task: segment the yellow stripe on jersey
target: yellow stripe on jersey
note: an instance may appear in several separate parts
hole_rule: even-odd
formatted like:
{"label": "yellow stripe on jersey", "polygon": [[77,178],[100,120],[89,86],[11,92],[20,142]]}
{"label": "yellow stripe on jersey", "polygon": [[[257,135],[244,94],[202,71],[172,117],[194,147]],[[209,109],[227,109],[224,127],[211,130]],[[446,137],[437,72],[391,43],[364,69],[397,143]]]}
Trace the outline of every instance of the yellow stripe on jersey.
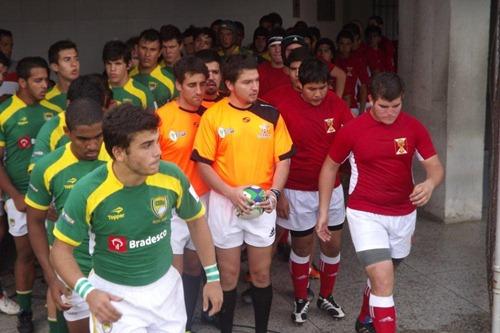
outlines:
{"label": "yellow stripe on jersey", "polygon": [[25,203],[29,206],[36,209],[44,211],[47,211],[49,209],[50,205],[45,206],[40,204],[36,203],[30,199],[26,196],[25,197]]}
{"label": "yellow stripe on jersey", "polygon": [[65,147],[64,153],[60,156],[58,160],[51,164],[51,166],[47,168],[43,175],[44,183],[46,189],[50,194],[50,183],[53,178],[61,171],[71,165],[79,162],[79,160],[75,157],[70,148],[71,143],[67,143]]}
{"label": "yellow stripe on jersey", "polygon": [[169,78],[164,75],[160,66],[158,65],[150,74],[152,77],[158,80],[166,86],[169,90],[171,95],[173,96],[175,88],[175,85],[173,81]]}
{"label": "yellow stripe on jersey", "polygon": [[179,208],[181,204],[181,200],[183,195],[183,191],[182,186],[179,179],[163,174],[157,173],[157,174],[147,177],[145,181],[147,185],[154,186],[171,190],[178,194],[178,200],[175,207]]}
{"label": "yellow stripe on jersey", "polygon": [[14,115],[16,111],[27,106],[17,95],[13,95],[15,96],[12,96],[12,101],[10,105],[0,113],[0,125],[3,129],[4,124]]}
{"label": "yellow stripe on jersey", "polygon": [[61,92],[58,88],[57,85],[54,85],[52,89],[51,89],[46,93],[45,98],[47,100],[54,98],[56,96],[61,94]]}
{"label": "yellow stripe on jersey", "polygon": [[132,77],[136,75],[140,74],[139,70],[137,66],[136,66],[132,68],[129,73],[129,76]]}
{"label": "yellow stripe on jersey", "polygon": [[112,160],[106,149],[104,144],[103,143],[99,152],[98,157],[97,159],[102,161],[106,161],[107,162]]}
{"label": "yellow stripe on jersey", "polygon": [[108,197],[114,193],[120,190],[124,187],[122,183],[117,179],[113,172],[112,167],[112,161],[109,161],[106,166],[107,170],[107,176],[105,180],[90,194],[87,200],[86,213],[85,217],[87,224],[90,224],[90,220],[92,213],[98,205]]}
{"label": "yellow stripe on jersey", "polygon": [[81,242],[78,242],[68,237],[62,233],[56,228],[54,228],[53,233],[54,236],[59,240],[65,243],[74,247],[80,246]]}
{"label": "yellow stripe on jersey", "polygon": [[49,139],[49,146],[51,150],[52,151],[56,149],[56,146],[60,139],[65,135],[64,130],[65,125],[66,127],[65,115],[64,111],[58,115],[59,119],[59,122],[57,126],[52,132]]}
{"label": "yellow stripe on jersey", "polygon": [[133,85],[133,80],[131,79],[130,78],[124,86],[123,89],[133,95],[140,99],[143,108],[147,108],[147,98],[145,93],[141,90],[137,88]]}
{"label": "yellow stripe on jersey", "polygon": [[189,222],[197,219],[203,216],[206,212],[205,206],[202,203],[202,208],[200,210],[198,214],[191,218],[184,220],[187,222]]}
{"label": "yellow stripe on jersey", "polygon": [[41,102],[40,100],[40,105],[44,106],[45,107],[58,113],[60,113],[64,111],[64,110],[57,105],[54,104],[46,100],[42,100]]}

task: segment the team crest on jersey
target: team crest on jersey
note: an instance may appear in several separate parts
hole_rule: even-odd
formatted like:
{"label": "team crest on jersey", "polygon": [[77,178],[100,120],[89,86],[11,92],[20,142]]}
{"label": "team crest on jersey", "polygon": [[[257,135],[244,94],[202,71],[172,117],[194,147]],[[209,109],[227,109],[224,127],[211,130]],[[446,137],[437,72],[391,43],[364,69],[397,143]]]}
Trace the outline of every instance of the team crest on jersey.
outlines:
{"label": "team crest on jersey", "polygon": [[263,124],[259,125],[260,132],[258,133],[257,138],[264,139],[270,138],[271,136],[271,125],[267,124]]}
{"label": "team crest on jersey", "polygon": [[102,325],[102,331],[105,333],[110,333],[112,332],[113,324],[111,323],[104,323],[100,324]]}
{"label": "team crest on jersey", "polygon": [[122,253],[127,252],[127,241],[126,237],[122,236],[116,236],[110,235],[112,236],[108,236],[108,250],[112,252],[117,252]]}
{"label": "team crest on jersey", "polygon": [[169,137],[171,141],[176,142],[179,138],[184,137],[188,134],[187,133],[186,131],[173,131],[173,130],[169,132]]}
{"label": "team crest on jersey", "polygon": [[20,149],[27,149],[31,147],[32,145],[31,138],[28,136],[24,136],[20,138],[19,137],[17,144]]}
{"label": "team crest on jersey", "polygon": [[227,135],[232,134],[234,133],[234,129],[230,128],[227,128],[219,127],[217,131],[220,138],[225,138]]}
{"label": "team crest on jersey", "polygon": [[407,138],[395,138],[394,141],[395,151],[396,155],[403,155],[408,153]]}
{"label": "team crest on jersey", "polygon": [[148,84],[149,89],[152,91],[154,91],[157,87],[157,83],[153,81],[149,81]]}
{"label": "team crest on jersey", "polygon": [[76,183],[77,182],[77,178],[73,177],[69,179],[68,179],[65,184],[64,187],[66,189],[72,189]]}
{"label": "team crest on jersey", "polygon": [[124,218],[125,216],[124,208],[120,206],[119,206],[115,208],[107,215],[108,220],[113,221],[117,221]]}
{"label": "team crest on jersey", "polygon": [[326,132],[327,134],[334,133],[336,131],[334,127],[334,118],[326,118],[328,119],[324,119],[324,121]]}
{"label": "team crest on jersey", "polygon": [[44,115],[44,120],[47,121],[53,118],[53,114],[49,112],[45,112]]}
{"label": "team crest on jersey", "polygon": [[25,116],[22,117],[18,120],[17,125],[20,126],[27,125],[29,122],[27,117]]}
{"label": "team crest on jersey", "polygon": [[151,200],[151,208],[156,217],[161,220],[165,217],[168,211],[168,201],[166,196],[157,196]]}

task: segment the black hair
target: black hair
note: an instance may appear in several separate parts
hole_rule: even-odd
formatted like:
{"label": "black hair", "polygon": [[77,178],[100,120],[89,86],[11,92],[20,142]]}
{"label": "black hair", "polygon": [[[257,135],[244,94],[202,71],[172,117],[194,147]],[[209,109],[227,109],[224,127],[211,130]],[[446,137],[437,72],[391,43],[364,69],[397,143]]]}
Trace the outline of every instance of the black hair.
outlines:
{"label": "black hair", "polygon": [[61,40],[56,42],[49,47],[48,54],[48,59],[50,64],[57,64],[59,59],[59,52],[63,50],[72,49],[76,49],[74,50],[78,52],[76,44],[70,40]]}
{"label": "black hair", "polygon": [[128,64],[131,59],[131,50],[124,42],[117,40],[112,40],[114,41],[109,41],[104,45],[102,55],[102,59],[104,63],[111,61],[116,61],[122,59]]}
{"label": "black hair", "polygon": [[315,26],[310,26],[307,28],[308,34],[309,36],[313,37],[316,41],[320,39],[321,37],[321,32],[319,28]]}
{"label": "black hair", "polygon": [[11,31],[6,29],[0,29],[0,38],[4,36],[7,36],[13,38],[13,35]]}
{"label": "black hair", "polygon": [[139,36],[139,41],[142,40],[148,41],[149,42],[153,42],[158,41],[160,44],[161,47],[161,39],[160,34],[156,29],[150,28],[150,29],[143,30]]}
{"label": "black hair", "polygon": [[233,55],[229,56],[223,66],[223,75],[224,79],[234,84],[237,80],[243,70],[257,69],[257,61],[253,55],[246,55],[240,54],[238,55]]}
{"label": "black hair", "polygon": [[316,44],[315,53],[317,53],[319,46],[325,44],[329,46],[332,53],[332,56],[335,52],[335,45],[333,41],[331,39],[327,38],[322,38],[318,40]]}
{"label": "black hair", "polygon": [[283,23],[282,17],[276,12],[272,12],[267,15],[269,19],[272,23],[273,27],[281,27]]}
{"label": "black hair", "polygon": [[345,30],[350,31],[354,38],[358,37],[359,39],[361,36],[361,31],[358,25],[352,22],[347,24],[342,27],[342,30]]}
{"label": "black hair", "polygon": [[384,23],[382,17],[377,15],[372,15],[374,16],[369,17],[369,21],[372,20],[374,20],[378,26],[384,25],[382,24]]}
{"label": "black hair", "polygon": [[299,81],[303,86],[309,83],[327,83],[329,78],[329,73],[327,65],[322,61],[316,58],[310,58],[303,61],[300,66],[299,71]]}
{"label": "black hair", "polygon": [[211,28],[207,27],[203,27],[196,30],[195,33],[194,37],[195,39],[201,35],[204,35],[202,34],[209,36],[212,40],[214,43],[216,38],[214,31]]}
{"label": "black hair", "polygon": [[11,62],[10,60],[4,53],[0,52],[0,64],[1,64],[8,68],[9,67],[10,67]]}
{"label": "black hair", "polygon": [[221,56],[220,58],[219,54],[214,50],[210,49],[204,49],[206,50],[201,50],[195,53],[195,56],[201,59],[205,64],[211,62],[215,62],[219,63],[220,66],[222,62]]}
{"label": "black hair", "polygon": [[259,26],[261,26],[262,27],[265,22],[267,22],[271,24],[271,28],[273,24],[273,22],[272,18],[270,18],[269,14],[262,16],[259,20]]}
{"label": "black hair", "polygon": [[268,30],[262,27],[257,27],[254,31],[253,37],[253,41],[255,41],[256,37],[259,36],[263,36],[267,39],[270,33]]}
{"label": "black hair", "polygon": [[388,101],[392,101],[399,97],[403,95],[404,91],[404,84],[401,78],[397,74],[389,72],[381,72],[373,75],[370,85],[370,89],[371,95],[374,101],[380,98]]}
{"label": "black hair", "polygon": [[293,50],[292,50],[286,59],[284,65],[288,67],[294,62],[299,61],[303,62],[305,60],[313,57],[308,47],[300,47]]}
{"label": "black hair", "polygon": [[187,37],[192,36],[194,40],[195,35],[199,29],[193,25],[191,25],[187,28],[186,28],[182,34],[182,38],[186,38]]}
{"label": "black hair", "polygon": [[80,98],[70,102],[66,110],[65,115],[66,126],[70,132],[78,126],[85,125],[91,125],[102,122],[103,118],[102,106],[93,99],[89,98]]}
{"label": "black hair", "polygon": [[297,21],[293,27],[294,29],[298,30],[302,30],[307,29],[308,26],[306,22],[304,21],[301,20]]}
{"label": "black hair", "polygon": [[17,64],[16,69],[17,76],[25,80],[28,80],[31,75],[31,70],[34,68],[42,68],[46,69],[48,75],[49,71],[49,68],[47,62],[41,57],[25,57],[20,60]]}
{"label": "black hair", "polygon": [[72,81],[68,89],[67,95],[67,99],[71,102],[81,98],[88,98],[93,100],[97,103],[103,107],[112,99],[112,92],[107,82],[102,75],[98,74],[86,74],[88,75],[83,75]]}
{"label": "black hair", "polygon": [[174,39],[180,44],[182,44],[182,35],[180,31],[176,26],[169,24],[167,25],[163,25],[160,29],[160,38],[162,42],[164,42],[169,41]]}
{"label": "black hair", "polygon": [[341,38],[342,39],[348,39],[352,42],[354,42],[354,37],[351,31],[347,30],[341,30],[337,35],[336,40],[338,44]]}
{"label": "black hair", "polygon": [[242,35],[246,34],[245,33],[245,29],[243,23],[239,21],[233,21],[234,27],[235,25],[236,32],[241,34]]}
{"label": "black hair", "polygon": [[371,38],[372,38],[376,36],[382,36],[382,32],[379,26],[368,26],[365,30],[365,37],[367,41]]}
{"label": "black hair", "polygon": [[208,69],[203,60],[195,56],[184,56],[175,64],[173,69],[174,75],[177,81],[182,84],[186,78],[186,74],[203,74],[207,79],[209,75]]}
{"label": "black hair", "polygon": [[114,147],[119,147],[125,149],[129,147],[134,135],[142,131],[152,131],[158,128],[160,121],[158,116],[154,113],[129,103],[124,103],[109,111],[104,115],[103,124],[103,138],[105,147],[108,153],[113,159],[115,158],[112,152]]}

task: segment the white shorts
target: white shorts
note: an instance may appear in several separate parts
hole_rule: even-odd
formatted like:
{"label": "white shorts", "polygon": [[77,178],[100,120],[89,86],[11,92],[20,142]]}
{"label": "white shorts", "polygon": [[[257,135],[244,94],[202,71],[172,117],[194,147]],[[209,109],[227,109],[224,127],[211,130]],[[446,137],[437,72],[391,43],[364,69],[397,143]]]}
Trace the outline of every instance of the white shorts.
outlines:
{"label": "white shorts", "polygon": [[411,239],[415,229],[416,217],[416,210],[407,215],[401,216],[393,216],[381,215],[347,208],[346,213],[351,236],[356,252],[358,252],[375,249],[389,249],[393,259],[402,259],[409,255],[411,247]]}
{"label": "white shorts", "polygon": [[90,318],[90,313],[88,304],[74,291],[72,291],[71,296],[67,297],[63,295],[62,298],[63,302],[70,304],[72,306],[70,309],[63,312],[64,317],[67,321],[71,322],[80,320],[86,318]]}
{"label": "white shorts", "polygon": [[208,223],[211,231],[213,240],[216,247],[224,249],[233,248],[240,246],[244,243],[257,247],[266,247],[272,245],[275,237],[276,211],[269,213],[264,213],[260,216],[254,219],[248,220],[237,218],[235,208],[231,201],[224,196],[214,191],[210,191],[209,204]]}
{"label": "white shorts", "polygon": [[5,201],[5,211],[8,217],[9,233],[15,237],[19,237],[27,235],[28,231],[27,227],[26,214],[25,212],[19,212],[15,207],[13,199],[11,197]]}
{"label": "white shorts", "polygon": [[184,333],[187,319],[185,309],[182,281],[180,275],[176,269],[172,266],[164,276],[149,285],[136,287],[116,284],[108,281],[98,276],[92,271],[89,275],[89,281],[97,288],[123,298],[120,302],[112,301],[112,305],[123,315],[118,321],[108,325],[102,324],[92,315],[90,322],[90,333],[108,333],[112,332],[127,333]]}
{"label": "white shorts", "polygon": [[[279,226],[292,231],[304,231],[315,227],[317,221],[317,217],[319,209],[319,198],[318,191],[301,191],[284,188],[284,193],[288,200],[290,208],[289,219],[278,218],[277,223]],[[328,226],[339,226],[343,224],[345,216],[344,194],[341,184],[333,190],[328,213]]]}
{"label": "white shorts", "polygon": [[[184,254],[184,248],[187,248],[193,251],[196,251],[196,249],[190,235],[189,229],[186,222],[182,218],[178,217],[174,209],[172,213],[171,228],[171,234],[172,232],[171,240],[171,244],[172,250],[174,255],[180,255]],[[201,196],[200,199],[206,208],[208,203],[209,193],[208,193]]]}

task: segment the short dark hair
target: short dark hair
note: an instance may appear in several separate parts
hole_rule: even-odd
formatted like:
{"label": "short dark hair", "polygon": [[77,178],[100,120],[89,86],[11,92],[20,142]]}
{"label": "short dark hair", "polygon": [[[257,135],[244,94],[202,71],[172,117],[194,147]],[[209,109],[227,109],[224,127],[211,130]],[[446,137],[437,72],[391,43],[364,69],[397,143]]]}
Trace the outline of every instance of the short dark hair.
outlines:
{"label": "short dark hair", "polygon": [[23,79],[26,80],[31,76],[31,70],[34,68],[42,68],[46,69],[48,75],[49,71],[49,67],[46,61],[46,60],[41,57],[25,57],[20,60],[17,64],[16,68],[16,72],[18,77]]}
{"label": "short dark hair", "polygon": [[191,36],[192,36],[194,40],[194,38],[196,34],[199,29],[200,28],[195,27],[194,25],[190,25],[189,27],[185,29],[182,33],[182,38],[185,38]]}
{"label": "short dark hair", "polygon": [[308,35],[314,38],[316,39],[314,40],[319,40],[321,37],[321,32],[319,28],[315,26],[310,26],[306,29],[308,30]]}
{"label": "short dark hair", "polygon": [[91,125],[102,122],[103,118],[102,106],[93,99],[89,98],[80,98],[70,102],[66,110],[65,115],[66,126],[70,132],[78,126],[85,125]]}
{"label": "short dark hair", "polygon": [[352,22],[345,24],[342,28],[342,30],[346,30],[351,32],[353,36],[353,38],[362,36],[361,35],[361,32],[360,27],[356,24]]}
{"label": "short dark hair", "polygon": [[256,37],[259,36],[263,36],[267,39],[269,35],[269,31],[266,29],[262,27],[257,27],[254,31],[253,37],[253,41],[255,41]]}
{"label": "short dark hair", "polygon": [[109,111],[104,115],[103,124],[103,138],[105,147],[109,155],[114,159],[112,151],[113,147],[119,147],[125,149],[129,147],[134,135],[141,131],[154,130],[158,128],[160,121],[157,115],[142,108],[128,103],[124,103]]}
{"label": "short dark hair", "polygon": [[292,62],[300,61],[302,62],[307,59],[312,58],[313,56],[310,51],[309,48],[305,47],[300,47],[291,51],[284,64],[284,65],[288,67],[290,66]]}
{"label": "short dark hair", "polygon": [[211,28],[207,27],[203,27],[196,30],[194,36],[195,39],[199,36],[204,34],[205,35],[209,36],[212,40],[214,43],[216,38],[214,31]]}
{"label": "short dark hair", "polygon": [[7,36],[13,38],[13,35],[11,31],[6,29],[0,29],[0,38],[4,36]]}
{"label": "short dark hair", "polygon": [[70,40],[61,40],[56,42],[49,47],[48,54],[48,59],[50,64],[57,64],[59,59],[59,52],[63,50],[70,49],[75,49],[78,53],[78,50],[76,44]]}
{"label": "short dark hair", "polygon": [[174,66],[173,70],[176,80],[182,84],[186,78],[186,74],[190,73],[191,74],[204,74],[206,79],[209,76],[208,69],[203,60],[195,56],[185,56],[180,59]]}
{"label": "short dark hair", "polygon": [[279,26],[280,28],[283,24],[283,21],[281,16],[276,12],[272,12],[267,15],[268,19],[272,22],[273,26],[275,27]]}
{"label": "short dark hair", "polygon": [[128,64],[131,59],[131,51],[123,41],[117,40],[107,41],[103,48],[102,57],[103,62],[105,63],[109,61],[116,61],[122,59]]}
{"label": "short dark hair", "polygon": [[195,53],[195,56],[201,59],[205,64],[211,62],[215,62],[219,63],[220,66],[222,62],[222,60],[220,56],[215,50],[211,49],[204,49],[206,50],[201,50]]}
{"label": "short dark hair", "polygon": [[93,100],[97,103],[99,103],[102,107],[106,106],[107,100],[112,99],[112,92],[103,76],[99,74],[86,74],[88,75],[83,75],[72,81],[68,89],[67,95],[67,99],[71,102],[83,98],[88,98]]}
{"label": "short dark hair", "polygon": [[335,45],[333,41],[331,39],[327,38],[322,38],[317,41],[316,46],[315,53],[317,53],[319,46],[325,44],[329,46],[332,53],[333,55],[335,52]]}
{"label": "short dark hair", "polygon": [[142,40],[148,41],[149,42],[153,42],[158,41],[161,45],[161,39],[160,34],[156,29],[150,28],[151,29],[147,29],[141,32],[139,36],[139,41]]}
{"label": "short dark hair", "polygon": [[160,29],[160,38],[162,42],[164,42],[169,41],[174,39],[180,44],[182,44],[182,35],[179,29],[175,26],[171,24],[167,24],[169,25],[163,25]]}
{"label": "short dark hair", "polygon": [[391,72],[381,72],[373,75],[370,85],[370,89],[372,97],[374,101],[380,98],[389,101],[395,100],[397,98],[403,95],[404,91],[404,83],[400,77],[396,74]]}
{"label": "short dark hair", "polygon": [[299,71],[299,80],[303,86],[304,85],[310,83],[324,83],[328,82],[329,76],[328,66],[322,61],[318,59],[314,58],[308,58],[302,62]]}
{"label": "short dark hair", "polygon": [[374,20],[377,24],[378,26],[383,25],[384,22],[383,21],[382,17],[377,15],[374,15],[369,17],[369,21],[372,20]]}
{"label": "short dark hair", "polygon": [[365,39],[368,40],[373,37],[376,36],[382,36],[382,32],[379,26],[368,26],[365,30]]}
{"label": "short dark hair", "polygon": [[0,64],[1,64],[8,68],[9,67],[10,67],[11,62],[10,60],[4,53],[0,52]]}
{"label": "short dark hair", "polygon": [[257,61],[253,55],[240,54],[238,55],[232,55],[228,57],[223,66],[223,74],[224,80],[227,80],[232,83],[235,83],[239,77],[242,71],[245,70],[257,69]]}
{"label": "short dark hair", "polygon": [[345,30],[341,30],[337,35],[336,40],[338,44],[340,40],[341,39],[348,39],[352,41],[350,42],[354,42],[354,36],[352,32],[344,29]]}

